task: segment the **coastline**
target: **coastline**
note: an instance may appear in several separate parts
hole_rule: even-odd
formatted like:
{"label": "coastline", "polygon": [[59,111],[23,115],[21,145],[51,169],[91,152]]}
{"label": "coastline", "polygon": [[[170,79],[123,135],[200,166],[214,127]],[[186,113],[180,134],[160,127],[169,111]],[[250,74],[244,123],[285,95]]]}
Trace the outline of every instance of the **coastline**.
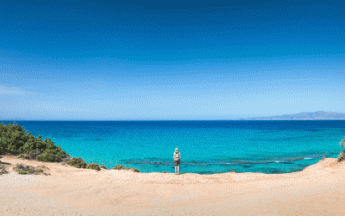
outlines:
{"label": "coastline", "polygon": [[[116,121],[68,122],[26,121],[28,122],[18,122],[27,133],[31,132],[36,137],[42,134],[42,139],[49,138],[58,146],[72,157],[80,157],[87,163],[96,163],[100,165],[104,165],[109,168],[118,165],[135,168],[143,172],[173,172],[172,153],[175,147],[179,147],[183,156],[181,170],[184,172],[205,174],[230,172],[233,170],[237,172],[287,173],[301,170],[308,165],[316,163],[319,159],[307,160],[296,160],[316,156],[337,157],[341,149],[338,144],[340,138],[344,136],[345,122],[331,121],[329,123],[315,122],[313,124],[305,122],[287,122],[283,123],[269,122],[258,123],[218,121],[168,121],[142,122],[132,121],[120,122]],[[25,151],[36,151],[35,148]],[[269,163],[267,166],[259,163]]]}
{"label": "coastline", "polygon": [[[0,201],[0,215],[47,215],[56,214],[77,215],[162,215],[166,214],[189,215],[230,215],[259,215],[319,215],[323,212],[328,215],[345,215],[344,189],[345,163],[337,163],[336,159],[328,158],[321,160],[316,164],[306,167],[303,171],[291,173],[277,174],[249,173],[228,173],[204,175],[186,173],[177,176],[171,173],[138,173],[120,170],[103,170],[99,171],[84,169],[80,169],[58,163],[52,163],[18,159],[13,156],[2,156],[1,162],[7,166],[10,173],[0,176]],[[34,166],[47,166],[46,172],[51,175],[20,175],[12,171],[10,167],[18,163]]]}

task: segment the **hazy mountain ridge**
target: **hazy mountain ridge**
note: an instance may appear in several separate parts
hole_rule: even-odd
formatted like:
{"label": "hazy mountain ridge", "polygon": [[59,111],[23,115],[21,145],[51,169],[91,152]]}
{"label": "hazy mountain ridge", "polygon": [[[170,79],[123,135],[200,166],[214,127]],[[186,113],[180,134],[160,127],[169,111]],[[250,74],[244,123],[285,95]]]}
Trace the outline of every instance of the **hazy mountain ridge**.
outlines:
{"label": "hazy mountain ridge", "polygon": [[304,112],[295,114],[291,114],[276,116],[250,118],[246,120],[345,120],[345,114],[343,113],[331,112],[319,111],[317,112]]}

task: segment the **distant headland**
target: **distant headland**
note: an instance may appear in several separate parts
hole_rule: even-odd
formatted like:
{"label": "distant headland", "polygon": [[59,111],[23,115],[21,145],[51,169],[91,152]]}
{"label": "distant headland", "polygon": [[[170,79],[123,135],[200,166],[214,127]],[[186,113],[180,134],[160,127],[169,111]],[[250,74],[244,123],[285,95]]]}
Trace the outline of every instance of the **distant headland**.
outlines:
{"label": "distant headland", "polygon": [[345,114],[343,113],[331,112],[320,111],[316,112],[305,112],[294,114],[282,115],[278,116],[260,117],[244,119],[245,120],[345,120]]}

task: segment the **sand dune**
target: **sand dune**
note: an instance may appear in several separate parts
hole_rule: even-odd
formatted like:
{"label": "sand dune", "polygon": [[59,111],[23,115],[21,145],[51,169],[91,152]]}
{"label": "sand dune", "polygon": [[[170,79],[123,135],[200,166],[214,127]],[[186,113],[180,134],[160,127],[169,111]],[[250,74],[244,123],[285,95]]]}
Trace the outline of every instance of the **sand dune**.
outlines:
{"label": "sand dune", "polygon": [[[189,174],[176,175],[168,173],[136,173],[129,171],[103,170],[98,172],[93,170],[79,169],[65,165],[17,159],[11,156],[5,156],[0,160],[7,165],[10,174],[0,175],[0,215],[345,215],[345,163],[337,163],[335,159],[325,159],[314,165],[306,168],[301,172],[286,174],[232,173],[207,175]],[[20,175],[12,171],[11,167],[18,163],[35,166],[45,165],[48,176],[40,175]]]}

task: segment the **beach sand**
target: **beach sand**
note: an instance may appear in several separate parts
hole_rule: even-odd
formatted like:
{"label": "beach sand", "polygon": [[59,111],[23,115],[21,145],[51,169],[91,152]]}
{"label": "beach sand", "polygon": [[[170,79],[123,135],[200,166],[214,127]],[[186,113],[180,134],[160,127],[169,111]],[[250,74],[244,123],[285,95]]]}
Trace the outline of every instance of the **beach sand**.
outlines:
{"label": "beach sand", "polygon": [[[79,169],[66,165],[18,159],[12,156],[3,156],[1,160],[11,174],[0,175],[0,215],[141,215],[345,215],[345,162],[337,164],[336,159],[326,158],[300,172],[284,174],[236,173],[215,174],[211,175],[187,174],[175,175],[171,173],[136,173],[131,171],[103,170],[99,171],[83,169]],[[35,166],[46,165],[45,172],[51,175],[20,175],[13,171],[12,167],[18,163]]]}

